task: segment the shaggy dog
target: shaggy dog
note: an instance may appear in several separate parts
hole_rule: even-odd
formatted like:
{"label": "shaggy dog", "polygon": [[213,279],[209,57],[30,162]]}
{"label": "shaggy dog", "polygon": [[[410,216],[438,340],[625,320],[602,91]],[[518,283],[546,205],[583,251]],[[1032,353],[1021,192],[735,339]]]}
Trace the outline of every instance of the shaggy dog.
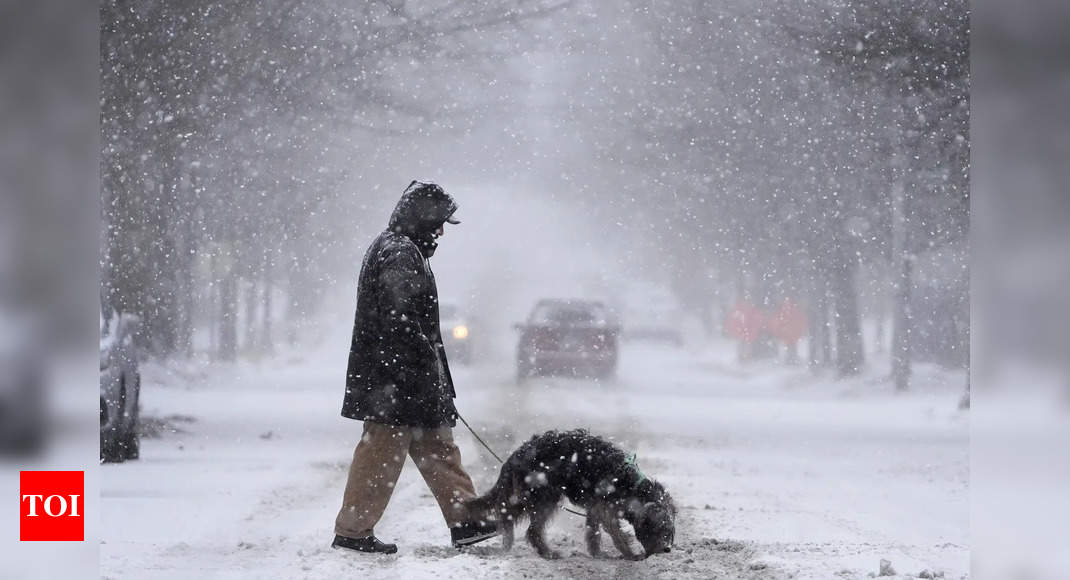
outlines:
{"label": "shaggy dog", "polygon": [[[466,503],[473,517],[496,523],[503,537],[503,547],[507,550],[512,547],[514,527],[519,519],[525,517],[531,519],[526,538],[541,557],[553,559],[561,556],[547,546],[544,534],[545,527],[555,513],[563,496],[586,509],[586,539],[588,550],[595,557],[600,555],[600,527],[606,529],[616,547],[627,559],[641,559],[660,552],[669,552],[674,539],[676,510],[669,495],[660,484],[645,477],[625,453],[603,438],[589,434],[585,429],[563,432],[551,431],[535,436],[510,455],[503,466],[496,484],[484,495]],[[646,554],[635,553],[619,519],[629,521]]]}

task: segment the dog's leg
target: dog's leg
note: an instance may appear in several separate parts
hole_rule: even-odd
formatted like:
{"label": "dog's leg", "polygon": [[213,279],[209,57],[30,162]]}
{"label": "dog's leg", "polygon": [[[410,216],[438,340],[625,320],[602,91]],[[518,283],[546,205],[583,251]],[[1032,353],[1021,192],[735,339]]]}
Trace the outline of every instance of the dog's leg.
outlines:
{"label": "dog's leg", "polygon": [[599,508],[593,505],[588,511],[585,524],[585,538],[589,554],[596,559],[601,556],[601,544],[600,519]]}
{"label": "dog's leg", "polygon": [[514,530],[516,522],[514,517],[511,515],[503,515],[503,519],[499,523],[499,530],[501,531],[502,539],[502,547],[504,551],[510,551],[514,542]]}
{"label": "dog's leg", "polygon": [[502,546],[504,551],[510,551],[515,541],[515,528],[524,512],[522,499],[527,490],[521,484],[521,479],[514,473],[509,484],[509,492],[499,511],[499,528],[502,534]]}
{"label": "dog's leg", "polygon": [[548,559],[558,559],[562,556],[557,552],[552,550],[547,546],[545,538],[545,528],[555,511],[556,507],[556,502],[546,502],[537,506],[531,516],[531,522],[527,531],[527,539],[541,557]]}
{"label": "dog's leg", "polygon": [[620,520],[613,511],[612,509],[607,509],[602,520],[602,524],[606,529],[612,540],[616,548],[621,552],[625,559],[638,560],[643,558],[643,554],[637,553],[632,550],[630,538],[622,528],[620,524]]}

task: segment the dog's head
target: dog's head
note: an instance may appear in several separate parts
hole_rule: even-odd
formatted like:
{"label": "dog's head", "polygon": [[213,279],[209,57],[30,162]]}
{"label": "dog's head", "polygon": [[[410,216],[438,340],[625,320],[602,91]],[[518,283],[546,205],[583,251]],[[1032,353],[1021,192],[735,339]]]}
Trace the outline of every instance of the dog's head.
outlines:
{"label": "dog's head", "polygon": [[670,502],[648,502],[637,507],[632,524],[637,538],[643,547],[647,557],[659,553],[670,552],[675,536],[675,510]]}

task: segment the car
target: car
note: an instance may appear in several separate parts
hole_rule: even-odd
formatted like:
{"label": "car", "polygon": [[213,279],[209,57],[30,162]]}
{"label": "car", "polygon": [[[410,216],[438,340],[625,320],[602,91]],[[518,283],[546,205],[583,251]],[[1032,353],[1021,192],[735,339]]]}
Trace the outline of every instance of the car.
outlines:
{"label": "car", "polygon": [[618,361],[618,338],[621,329],[610,311],[601,301],[574,299],[542,299],[537,302],[525,322],[515,325],[520,334],[517,350],[517,377],[520,382],[534,375],[559,374],[608,378],[615,373]]}
{"label": "car", "polygon": [[140,319],[135,315],[102,308],[100,319],[100,460],[106,463],[137,459],[139,455],[139,439],[138,435],[140,382],[140,376],[135,339],[140,327]]}
{"label": "car", "polygon": [[472,333],[472,319],[463,312],[455,303],[440,303],[439,311],[442,336],[448,359],[451,363],[456,362],[465,365],[472,363],[474,349],[473,345],[474,337]]}

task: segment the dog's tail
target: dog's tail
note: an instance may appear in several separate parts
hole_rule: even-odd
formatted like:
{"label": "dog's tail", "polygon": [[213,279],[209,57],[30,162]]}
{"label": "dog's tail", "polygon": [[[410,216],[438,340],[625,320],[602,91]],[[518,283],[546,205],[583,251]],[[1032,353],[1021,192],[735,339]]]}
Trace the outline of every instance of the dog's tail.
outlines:
{"label": "dog's tail", "polygon": [[510,497],[515,494],[516,482],[516,468],[508,459],[501,469],[497,481],[485,494],[467,501],[464,505],[473,516],[495,521],[512,512]]}

